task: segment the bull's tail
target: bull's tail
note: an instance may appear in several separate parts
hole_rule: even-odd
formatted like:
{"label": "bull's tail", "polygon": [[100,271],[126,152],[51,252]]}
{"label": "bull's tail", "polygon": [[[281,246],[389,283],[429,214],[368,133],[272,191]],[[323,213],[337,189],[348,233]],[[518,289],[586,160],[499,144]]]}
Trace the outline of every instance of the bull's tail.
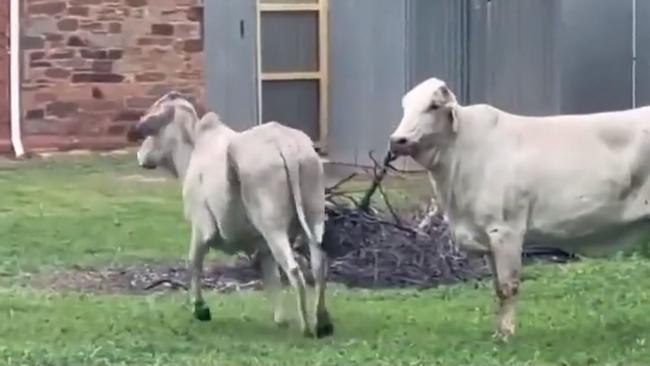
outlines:
{"label": "bull's tail", "polygon": [[303,202],[302,194],[300,186],[300,171],[299,162],[295,157],[297,154],[293,151],[294,144],[275,143],[284,162],[290,189],[299,222],[310,244],[315,241],[315,236],[307,222]]}

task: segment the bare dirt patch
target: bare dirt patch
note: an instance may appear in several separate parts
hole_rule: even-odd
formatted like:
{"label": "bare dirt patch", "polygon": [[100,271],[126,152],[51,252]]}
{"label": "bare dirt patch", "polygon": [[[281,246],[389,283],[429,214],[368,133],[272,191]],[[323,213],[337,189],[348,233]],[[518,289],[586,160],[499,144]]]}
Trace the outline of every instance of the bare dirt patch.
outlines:
{"label": "bare dirt patch", "polygon": [[[448,225],[442,214],[430,214],[427,219],[396,223],[380,215],[371,214],[352,207],[336,206],[327,208],[328,218],[323,242],[323,246],[329,258],[329,281],[360,288],[401,288],[406,287],[427,288],[484,278],[490,276],[485,258],[469,256],[453,244]],[[185,262],[180,261],[173,263],[145,264],[106,269],[84,268],[28,276],[27,281],[29,285],[39,288],[79,291],[143,293],[157,291],[187,289],[189,277]],[[206,265],[202,282],[204,288],[225,292],[262,289],[261,274],[256,258],[241,257],[231,262],[211,262]],[[525,257],[557,262],[573,259],[565,253],[541,248],[526,252]],[[313,283],[308,264],[308,249],[298,248],[299,262],[302,266],[308,283]]]}
{"label": "bare dirt patch", "polygon": [[[168,264],[144,264],[115,268],[98,269],[94,268],[77,268],[70,270],[29,275],[26,281],[30,286],[57,290],[111,293],[119,292],[134,293],[142,293],[154,291],[187,289],[188,279],[188,273],[185,263],[180,262]],[[252,266],[249,261],[243,259],[230,263],[213,262],[206,265],[202,282],[202,287],[223,292],[239,291],[247,289],[261,289],[259,271]]]}
{"label": "bare dirt patch", "polygon": [[131,174],[133,175],[128,175],[120,177],[121,180],[127,181],[131,181],[141,183],[161,183],[169,181],[171,179],[161,176],[150,176],[139,174]]}
{"label": "bare dirt patch", "polygon": [[[452,244],[445,222],[441,215],[434,216],[428,227],[421,229],[411,225],[393,223],[379,216],[368,214],[353,208],[328,208],[328,218],[323,246],[329,257],[329,280],[352,287],[375,288],[408,287],[429,287],[483,277],[488,274],[483,258],[470,258]],[[28,282],[31,286],[61,290],[69,290],[109,292],[142,292],[175,289],[186,289],[188,285],[188,272],[184,262],[180,261],[175,263],[147,264],[105,269],[83,268],[29,276]],[[223,292],[261,288],[259,265],[254,258],[243,257],[230,263],[215,262],[207,264],[202,283],[203,287]],[[308,282],[312,282],[308,264],[308,251],[299,247],[299,261],[303,266]]]}

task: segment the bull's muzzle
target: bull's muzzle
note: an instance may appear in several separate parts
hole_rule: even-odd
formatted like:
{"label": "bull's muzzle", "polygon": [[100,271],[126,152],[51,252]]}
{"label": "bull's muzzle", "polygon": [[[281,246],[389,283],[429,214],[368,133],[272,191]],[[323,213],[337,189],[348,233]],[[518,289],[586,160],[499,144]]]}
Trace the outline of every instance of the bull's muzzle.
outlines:
{"label": "bull's muzzle", "polygon": [[150,170],[155,169],[157,168],[157,164],[150,159],[147,159],[145,155],[143,153],[141,149],[137,151],[136,156],[137,157],[138,165],[142,168]]}
{"label": "bull's muzzle", "polygon": [[394,154],[399,156],[402,155],[411,155],[414,151],[415,146],[415,142],[407,137],[401,136],[391,136],[389,140],[390,146],[390,151]]}

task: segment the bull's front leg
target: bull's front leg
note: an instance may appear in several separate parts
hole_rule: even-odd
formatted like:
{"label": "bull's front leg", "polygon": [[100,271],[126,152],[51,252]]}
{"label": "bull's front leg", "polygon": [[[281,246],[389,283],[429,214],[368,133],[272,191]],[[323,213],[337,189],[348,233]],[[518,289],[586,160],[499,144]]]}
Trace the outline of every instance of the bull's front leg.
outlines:
{"label": "bull's front leg", "polygon": [[201,281],[203,269],[203,265],[205,256],[209,250],[209,244],[207,240],[203,240],[202,236],[195,226],[192,231],[190,246],[188,257],[188,264],[190,275],[190,294],[194,307],[194,317],[201,321],[207,321],[211,320],[211,315],[209,307],[206,305],[202,295],[201,285]]}
{"label": "bull's front leg", "polygon": [[519,289],[522,263],[521,258],[523,239],[523,235],[515,232],[509,228],[500,227],[490,229],[488,233],[490,241],[490,249],[489,260],[493,276],[495,290],[498,300],[497,331],[495,335],[500,337],[504,340],[506,340],[515,333],[516,324],[515,321],[516,305]]}

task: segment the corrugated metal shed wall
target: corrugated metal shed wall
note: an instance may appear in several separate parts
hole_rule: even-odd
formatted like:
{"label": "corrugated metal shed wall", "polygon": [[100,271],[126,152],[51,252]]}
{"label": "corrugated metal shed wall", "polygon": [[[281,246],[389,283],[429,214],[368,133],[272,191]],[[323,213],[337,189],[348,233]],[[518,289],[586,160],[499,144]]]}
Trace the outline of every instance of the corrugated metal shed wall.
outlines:
{"label": "corrugated metal shed wall", "polygon": [[405,0],[330,0],[330,94],[329,157],[331,161],[367,165],[371,163],[367,153],[373,149],[379,156],[386,150],[388,137],[398,122],[401,115],[400,100],[405,91],[406,83],[406,37],[405,33],[406,5]]}
{"label": "corrugated metal shed wall", "polygon": [[559,76],[557,65],[558,54],[556,42],[559,26],[559,0],[470,0],[469,9],[469,29],[466,35],[469,39],[468,55],[469,61],[469,101],[473,103],[486,102],[515,113],[539,115],[558,112],[559,108],[558,80]]}
{"label": "corrugated metal shed wall", "polygon": [[[435,76],[446,80],[463,103],[487,102],[512,112],[536,115],[610,110],[631,107],[632,93],[632,0],[330,0],[330,94],[329,157],[332,161],[357,164],[368,164],[367,152],[374,149],[378,155],[385,151],[387,138],[401,117],[400,99],[406,90],[426,78]],[[209,102],[227,119],[245,127],[257,119],[254,22],[255,0],[213,0],[206,2],[206,48]],[[650,1],[637,1],[637,105],[650,104],[650,25],[645,21],[650,15]],[[240,35],[241,21],[245,27],[245,36]]]}
{"label": "corrugated metal shed wall", "polygon": [[[632,103],[632,0],[566,0],[561,2],[562,32],[559,47],[562,56],[558,63],[561,67],[562,106],[561,111],[565,113],[583,113],[630,108]],[[641,18],[645,24],[647,18]]]}
{"label": "corrugated metal shed wall", "polygon": [[[632,0],[470,0],[469,13],[469,75],[470,103],[486,102],[514,113],[541,115],[561,113],[585,113],[628,108],[632,106]],[[638,1],[639,34],[646,35],[650,30],[645,21],[650,14],[650,6],[647,1]],[[650,83],[650,71],[639,64],[637,79],[640,95],[650,94],[644,87]],[[650,56],[650,42],[638,40],[640,55],[645,51]]]}
{"label": "corrugated metal shed wall", "polygon": [[636,76],[636,106],[650,105],[650,22],[647,20],[650,19],[650,1],[644,0],[636,0],[636,45],[637,53]]}
{"label": "corrugated metal shed wall", "polygon": [[468,101],[468,77],[469,73],[466,54],[468,50],[468,40],[466,36],[468,31],[467,0],[408,0],[406,17],[407,71],[408,88],[411,88],[422,81],[433,76],[445,80],[463,104]]}

